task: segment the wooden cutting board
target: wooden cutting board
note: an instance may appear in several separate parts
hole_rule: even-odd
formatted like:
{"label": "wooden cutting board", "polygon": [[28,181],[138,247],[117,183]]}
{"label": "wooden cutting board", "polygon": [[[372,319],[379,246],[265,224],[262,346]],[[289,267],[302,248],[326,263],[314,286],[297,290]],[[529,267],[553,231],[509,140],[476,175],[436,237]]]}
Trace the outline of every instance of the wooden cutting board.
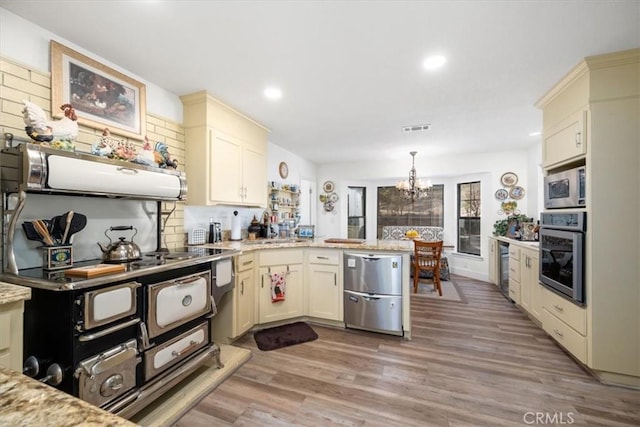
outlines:
{"label": "wooden cutting board", "polygon": [[110,274],[121,272],[124,272],[126,268],[124,264],[96,264],[82,267],[72,268],[65,270],[65,274],[72,276],[77,276],[89,278],[101,275]]}

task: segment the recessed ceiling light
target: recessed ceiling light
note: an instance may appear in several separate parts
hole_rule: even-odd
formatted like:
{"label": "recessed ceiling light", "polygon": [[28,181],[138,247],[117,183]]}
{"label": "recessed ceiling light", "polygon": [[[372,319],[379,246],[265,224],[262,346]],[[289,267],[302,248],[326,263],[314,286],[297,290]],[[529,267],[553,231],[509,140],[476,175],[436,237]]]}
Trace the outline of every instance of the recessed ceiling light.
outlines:
{"label": "recessed ceiling light", "polygon": [[280,99],[282,96],[282,92],[279,88],[273,87],[269,87],[264,90],[264,96],[269,99],[274,100]]}
{"label": "recessed ceiling light", "polygon": [[446,63],[446,59],[444,56],[440,55],[434,55],[426,58],[423,62],[423,67],[427,70],[435,70],[440,68]]}
{"label": "recessed ceiling light", "polygon": [[529,136],[534,137],[532,136],[537,136],[541,135],[541,132],[539,131],[537,132],[533,132],[529,133]]}

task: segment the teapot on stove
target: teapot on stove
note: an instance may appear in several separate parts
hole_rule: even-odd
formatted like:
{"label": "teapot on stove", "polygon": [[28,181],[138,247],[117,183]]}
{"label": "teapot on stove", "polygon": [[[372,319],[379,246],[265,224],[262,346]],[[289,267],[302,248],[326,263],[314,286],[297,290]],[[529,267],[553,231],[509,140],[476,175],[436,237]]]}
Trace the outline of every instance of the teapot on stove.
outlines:
{"label": "teapot on stove", "polygon": [[[133,243],[133,238],[137,233],[137,229],[132,226],[114,226],[105,231],[105,235],[109,240],[109,245],[105,248],[101,243],[97,243],[103,253],[103,260],[106,262],[127,262],[136,260],[141,258],[141,251],[137,244]],[[123,230],[134,230],[133,236],[131,237],[131,241],[126,241],[124,237],[119,237],[119,242],[113,242],[107,233],[110,231],[120,231]]]}

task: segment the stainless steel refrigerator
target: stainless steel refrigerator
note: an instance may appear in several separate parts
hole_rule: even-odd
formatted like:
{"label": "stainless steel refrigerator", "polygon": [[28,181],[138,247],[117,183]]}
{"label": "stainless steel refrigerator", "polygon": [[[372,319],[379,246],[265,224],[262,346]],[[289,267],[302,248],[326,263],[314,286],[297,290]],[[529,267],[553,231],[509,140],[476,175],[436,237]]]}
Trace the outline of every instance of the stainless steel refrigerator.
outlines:
{"label": "stainless steel refrigerator", "polygon": [[398,335],[403,335],[402,314],[402,259],[401,255],[382,254],[350,253],[344,252],[344,318],[346,327]]}

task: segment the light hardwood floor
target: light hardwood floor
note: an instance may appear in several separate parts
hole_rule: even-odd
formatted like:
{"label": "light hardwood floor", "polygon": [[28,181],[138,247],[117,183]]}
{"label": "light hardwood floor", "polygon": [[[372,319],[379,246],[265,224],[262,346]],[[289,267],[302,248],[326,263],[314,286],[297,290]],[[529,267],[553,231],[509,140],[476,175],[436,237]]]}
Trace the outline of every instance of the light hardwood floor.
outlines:
{"label": "light hardwood floor", "polygon": [[600,384],[569,357],[539,328],[500,294],[492,284],[456,276],[452,276],[465,298],[461,303],[414,296],[411,301],[412,341],[374,333],[313,326],[320,338],[316,341],[269,352],[258,351],[251,333],[234,344],[252,350],[253,358],[185,415],[175,426],[184,427],[239,425],[246,426],[330,426],[495,426],[538,425],[640,426],[640,391]]}

